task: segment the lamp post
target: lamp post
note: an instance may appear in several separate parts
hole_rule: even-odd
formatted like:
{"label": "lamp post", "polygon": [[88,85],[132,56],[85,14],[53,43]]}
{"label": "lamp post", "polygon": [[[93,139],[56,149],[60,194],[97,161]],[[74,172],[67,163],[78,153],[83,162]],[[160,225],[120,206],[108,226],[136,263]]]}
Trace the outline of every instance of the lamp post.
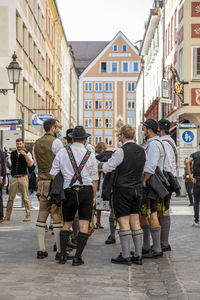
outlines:
{"label": "lamp post", "polygon": [[15,89],[17,84],[19,84],[20,74],[22,69],[19,65],[19,64],[16,59],[17,59],[17,54],[16,56],[15,51],[12,57],[13,60],[12,61],[7,68],[8,76],[10,85],[11,84],[13,84],[13,89],[0,89],[0,93],[4,94],[2,95],[7,95],[8,91],[11,90],[15,93]]}

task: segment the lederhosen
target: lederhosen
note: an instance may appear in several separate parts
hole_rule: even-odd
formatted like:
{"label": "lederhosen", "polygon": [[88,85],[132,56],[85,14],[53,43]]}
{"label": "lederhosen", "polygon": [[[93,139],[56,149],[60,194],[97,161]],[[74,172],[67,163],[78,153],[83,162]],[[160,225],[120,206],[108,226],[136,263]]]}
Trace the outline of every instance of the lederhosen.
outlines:
{"label": "lederhosen", "polygon": [[[82,220],[90,220],[92,212],[93,196],[93,189],[92,185],[84,185],[83,182],[82,178],[81,173],[88,160],[90,156],[91,152],[87,151],[81,162],[79,166],[78,167],[74,157],[71,149],[70,146],[66,146],[68,147],[65,147],[69,157],[71,163],[75,173],[71,180],[69,187],[64,190],[66,199],[67,200],[63,202],[62,211],[63,209],[63,221],[65,222],[69,222],[73,221],[75,215],[78,208],[79,214],[79,219]],[[80,185],[74,185],[78,180],[79,184]]]}

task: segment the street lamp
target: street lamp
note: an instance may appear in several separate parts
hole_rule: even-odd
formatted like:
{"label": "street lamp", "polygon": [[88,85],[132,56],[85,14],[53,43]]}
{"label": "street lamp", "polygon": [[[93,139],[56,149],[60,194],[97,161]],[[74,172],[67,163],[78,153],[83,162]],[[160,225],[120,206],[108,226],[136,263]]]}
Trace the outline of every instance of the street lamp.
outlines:
{"label": "street lamp", "polygon": [[20,75],[22,68],[21,68],[16,60],[17,58],[17,54],[16,56],[15,51],[12,57],[13,60],[12,61],[7,68],[8,76],[10,85],[11,84],[13,84],[13,89],[4,89],[0,89],[0,94],[1,92],[4,96],[5,95],[7,94],[9,90],[12,90],[15,94],[15,88],[17,84],[19,84]]}

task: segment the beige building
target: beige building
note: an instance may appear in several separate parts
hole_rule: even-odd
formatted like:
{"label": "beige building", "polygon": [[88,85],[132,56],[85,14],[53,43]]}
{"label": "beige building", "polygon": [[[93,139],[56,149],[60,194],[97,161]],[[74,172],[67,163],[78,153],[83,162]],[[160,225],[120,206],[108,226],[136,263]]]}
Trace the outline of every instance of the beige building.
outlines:
{"label": "beige building", "polygon": [[[42,126],[32,126],[32,118],[33,114],[46,113],[52,114],[62,121],[65,130],[70,124],[69,117],[71,110],[71,124],[76,126],[77,118],[77,75],[73,67],[74,59],[67,41],[59,14],[58,8],[55,0],[0,0],[0,26],[1,34],[0,57],[0,76],[1,88],[8,88],[9,84],[6,68],[11,61],[14,51],[16,51],[18,61],[22,69],[20,80],[16,94],[11,91],[6,95],[0,94],[1,107],[0,114],[0,119],[24,119],[24,137],[26,142],[33,143],[42,133]],[[68,100],[62,98],[62,80],[69,90],[69,95]],[[21,126],[17,127],[16,135],[20,135]],[[9,127],[0,128],[8,131]],[[67,59],[61,59],[67,55]],[[66,62],[66,66],[61,64]]]}

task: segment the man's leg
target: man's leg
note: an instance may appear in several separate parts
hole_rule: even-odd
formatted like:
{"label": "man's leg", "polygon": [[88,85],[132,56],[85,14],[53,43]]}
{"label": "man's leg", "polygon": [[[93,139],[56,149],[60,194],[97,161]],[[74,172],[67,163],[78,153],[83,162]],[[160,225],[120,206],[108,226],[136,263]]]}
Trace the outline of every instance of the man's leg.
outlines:
{"label": "man's leg", "polygon": [[200,185],[199,187],[200,182],[198,180],[197,183],[194,184],[193,192],[194,198],[194,218],[195,224],[193,225],[199,225],[199,209],[200,193]]}
{"label": "man's leg", "polygon": [[145,254],[149,252],[151,248],[150,241],[150,227],[148,218],[145,216],[140,216],[141,228],[142,226],[143,234],[143,246],[142,250],[143,254]]}
{"label": "man's leg", "polygon": [[9,190],[9,198],[7,203],[6,212],[6,219],[9,220],[11,216],[14,200],[16,196],[18,189],[18,178],[11,177],[11,180]]}
{"label": "man's leg", "polygon": [[3,205],[2,190],[2,185],[0,185],[0,222],[4,221],[3,220],[4,214],[3,209]]}
{"label": "man's leg", "polygon": [[171,251],[171,247],[169,243],[169,236],[171,223],[170,214],[170,209],[169,211],[171,196],[171,192],[164,200],[165,210],[164,215],[162,214],[159,219],[159,221],[161,228],[161,234],[160,239],[162,250],[163,251]]}
{"label": "man's leg", "polygon": [[64,222],[63,228],[60,231],[60,254],[59,263],[61,264],[65,264],[67,260],[67,258],[66,251],[69,239],[70,233],[70,229],[72,225],[72,221],[68,222]]}
{"label": "man's leg", "polygon": [[19,185],[22,195],[22,199],[24,203],[25,207],[26,215],[26,219],[25,217],[24,221],[31,221],[31,210],[30,199],[28,189],[28,176],[23,176],[25,177],[20,177],[19,180]]}
{"label": "man's leg", "polygon": [[[88,232],[89,220],[79,220],[79,226],[80,230],[77,239],[77,249],[75,254],[75,258],[80,259],[81,259],[83,251],[87,243],[88,237]],[[75,265],[74,262],[73,265]]]}
{"label": "man's leg", "polygon": [[131,214],[130,217],[130,221],[132,233],[133,242],[135,247],[134,256],[132,259],[133,263],[140,264],[141,266],[142,262],[142,255],[143,237],[143,232],[141,228],[140,223],[139,214]]}

